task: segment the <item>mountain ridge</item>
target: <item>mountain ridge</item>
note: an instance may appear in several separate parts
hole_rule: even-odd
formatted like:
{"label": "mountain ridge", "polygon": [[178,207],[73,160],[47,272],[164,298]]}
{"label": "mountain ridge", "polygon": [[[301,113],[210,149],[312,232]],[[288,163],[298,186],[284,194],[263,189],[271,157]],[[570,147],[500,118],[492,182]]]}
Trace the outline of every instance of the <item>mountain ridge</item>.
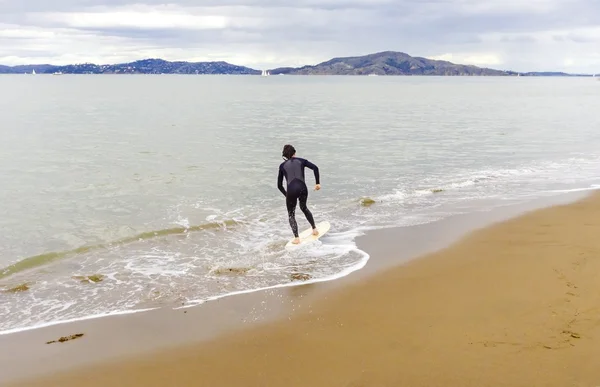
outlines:
{"label": "mountain ridge", "polygon": [[287,75],[403,75],[466,76],[587,76],[592,76],[587,74],[570,74],[562,72],[520,72],[509,70],[502,70],[463,64],[458,64],[443,60],[437,60],[416,56],[412,56],[404,52],[392,51],[384,51],[360,56],[336,57],[315,65],[307,65],[299,67],[282,67],[269,70],[271,74],[276,75],[282,74]]}
{"label": "mountain ridge", "polygon": [[66,74],[241,74],[245,75],[258,74],[262,72],[245,66],[239,66],[223,61],[198,62],[178,61],[169,61],[158,58],[150,58],[124,63],[99,65],[92,63],[86,63],[62,65],[52,65],[46,64],[34,65],[4,66],[0,65],[0,74],[18,74],[35,72],[41,74],[57,73]]}
{"label": "mountain ridge", "polygon": [[[459,64],[443,60],[437,60],[416,56],[412,56],[406,53],[397,51],[383,51],[360,56],[335,57],[315,65],[306,65],[299,67],[280,67],[268,70],[271,75],[398,75],[406,76],[417,75],[450,76],[591,76],[591,74],[572,74],[561,72],[518,72],[510,70],[501,70],[464,64]],[[259,75],[262,71],[245,66],[241,66],[222,61],[197,62],[179,61],[170,61],[158,58],[149,58],[125,63],[99,65],[92,63],[86,63],[63,65],[55,65],[47,64],[8,66],[0,65],[0,74],[19,74],[35,72],[39,74],[57,73],[62,74],[202,74]]]}

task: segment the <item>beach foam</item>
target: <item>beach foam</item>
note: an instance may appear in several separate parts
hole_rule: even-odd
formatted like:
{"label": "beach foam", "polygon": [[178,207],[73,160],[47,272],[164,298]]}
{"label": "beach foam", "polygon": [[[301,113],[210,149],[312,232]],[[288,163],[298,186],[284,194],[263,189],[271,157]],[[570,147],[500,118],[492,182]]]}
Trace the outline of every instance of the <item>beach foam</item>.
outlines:
{"label": "beach foam", "polygon": [[[252,221],[249,216],[237,218],[235,229],[189,226],[180,214],[177,220],[187,231],[158,233],[152,238],[132,238],[126,243],[113,244],[109,248],[86,251],[73,259],[66,259],[38,271],[20,273],[13,281],[33,284],[29,291],[18,294],[4,294],[4,314],[11,317],[0,322],[3,334],[77,320],[165,307],[186,308],[225,297],[270,289],[335,280],[362,268],[368,260],[369,254],[356,248],[355,238],[368,230],[401,226],[405,227],[433,222],[465,211],[452,206],[465,200],[447,193],[453,189],[460,191],[476,185],[473,179],[450,183],[439,193],[418,189],[375,197],[375,205],[370,208],[363,208],[355,202],[341,209],[324,211],[331,217],[332,230],[317,243],[292,252],[283,250],[287,229],[280,229],[281,220],[262,214],[255,215]],[[85,285],[73,280],[74,276],[88,275],[98,272],[105,277],[100,283]],[[594,189],[598,184],[587,187],[558,190],[543,190],[529,198],[574,191]],[[438,198],[445,194],[456,201],[425,202],[428,207],[418,207],[424,197]],[[294,274],[308,275],[304,281],[292,280]],[[485,208],[507,205],[506,201],[497,201]],[[393,207],[400,204],[399,212],[395,214]],[[53,273],[57,278],[53,281],[47,277]],[[523,193],[514,196],[523,199]]]}

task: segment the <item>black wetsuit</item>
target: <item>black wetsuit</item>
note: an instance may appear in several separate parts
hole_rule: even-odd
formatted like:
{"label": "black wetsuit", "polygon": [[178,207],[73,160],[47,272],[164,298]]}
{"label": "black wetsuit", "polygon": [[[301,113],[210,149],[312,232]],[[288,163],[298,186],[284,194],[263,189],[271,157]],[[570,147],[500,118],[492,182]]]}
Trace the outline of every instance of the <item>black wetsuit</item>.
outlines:
{"label": "black wetsuit", "polygon": [[[293,157],[285,161],[280,165],[277,184],[278,189],[286,196],[286,203],[290,225],[295,237],[298,237],[298,227],[295,218],[295,210],[298,198],[300,202],[300,208],[306,217],[313,229],[316,227],[313,217],[306,204],[308,195],[308,190],[305,181],[304,168],[307,167],[313,170],[315,176],[316,184],[320,184],[319,170],[317,166],[302,158]],[[283,178],[286,177],[287,187],[287,193],[283,186]]]}

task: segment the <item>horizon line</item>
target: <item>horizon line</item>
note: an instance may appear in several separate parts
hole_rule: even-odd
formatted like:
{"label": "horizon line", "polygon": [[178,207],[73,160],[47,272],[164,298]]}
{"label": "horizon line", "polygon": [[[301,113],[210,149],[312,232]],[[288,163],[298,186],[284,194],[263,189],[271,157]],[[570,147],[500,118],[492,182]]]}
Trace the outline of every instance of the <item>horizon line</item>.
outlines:
{"label": "horizon line", "polygon": [[453,62],[448,60],[434,59],[424,56],[414,56],[403,51],[383,50],[366,54],[339,56],[334,56],[327,60],[314,64],[306,64],[298,66],[282,66],[270,68],[256,68],[245,65],[236,64],[225,60],[205,60],[199,61],[180,59],[182,60],[172,60],[159,57],[149,57],[121,62],[109,63],[81,62],[77,63],[59,64],[46,63],[9,65],[0,64],[1,67],[13,68],[24,67],[39,67],[44,66],[59,67],[88,65],[92,65],[101,67],[106,66],[113,66],[151,60],[163,61],[170,63],[188,63],[192,64],[215,63],[222,63],[233,66],[245,68],[254,71],[269,71],[288,68],[295,69],[299,69],[305,67],[312,67],[317,66],[322,63],[336,59],[357,58],[387,53],[402,54],[406,55],[412,58],[420,58],[433,61],[444,62],[459,66],[470,66],[478,68],[504,72],[507,73],[526,74],[531,73],[559,73],[568,75],[589,76],[594,76],[600,73],[595,72],[589,73],[570,72],[553,70],[524,71],[510,70],[501,70],[497,68],[477,65]]}

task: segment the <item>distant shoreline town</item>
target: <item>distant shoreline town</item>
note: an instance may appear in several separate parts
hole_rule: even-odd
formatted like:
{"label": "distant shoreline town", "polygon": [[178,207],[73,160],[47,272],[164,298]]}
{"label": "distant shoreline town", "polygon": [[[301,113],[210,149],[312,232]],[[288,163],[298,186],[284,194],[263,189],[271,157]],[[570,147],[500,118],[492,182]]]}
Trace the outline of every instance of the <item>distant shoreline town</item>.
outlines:
{"label": "distant shoreline town", "polygon": [[428,75],[433,76],[567,76],[592,77],[596,74],[572,74],[561,72],[520,72],[479,67],[471,65],[456,64],[446,61],[429,59],[421,57],[414,57],[402,52],[386,51],[362,56],[334,58],[328,61],[317,64],[298,67],[284,67],[259,70],[244,66],[239,66],[222,61],[204,62],[169,61],[158,59],[146,59],[127,63],[107,65],[100,65],[88,63],[58,66],[48,64],[32,65],[4,66],[0,65],[0,74],[52,74],[56,75],[69,74],[193,74],[204,75],[209,74],[222,75],[343,75],[384,76]]}

